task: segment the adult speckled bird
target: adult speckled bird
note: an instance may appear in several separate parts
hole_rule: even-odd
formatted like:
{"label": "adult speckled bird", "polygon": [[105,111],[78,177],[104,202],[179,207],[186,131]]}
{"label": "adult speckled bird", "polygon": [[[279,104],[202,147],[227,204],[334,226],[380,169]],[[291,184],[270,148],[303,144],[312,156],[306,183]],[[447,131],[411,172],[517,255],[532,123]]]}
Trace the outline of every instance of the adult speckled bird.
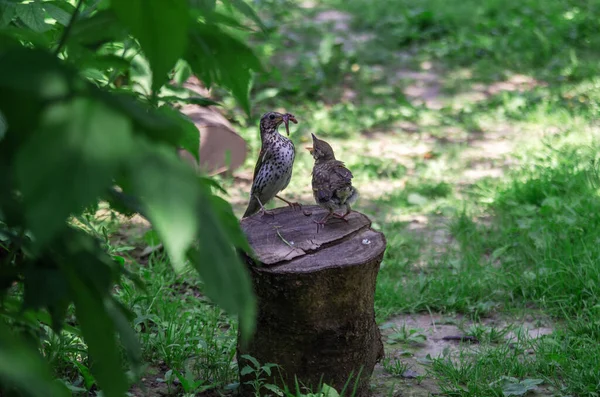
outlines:
{"label": "adult speckled bird", "polygon": [[264,207],[270,200],[276,197],[293,207],[296,206],[300,207],[300,204],[291,202],[279,196],[278,193],[286,188],[291,180],[293,165],[295,157],[295,147],[291,140],[279,133],[278,129],[281,123],[285,124],[287,134],[289,137],[289,122],[297,123],[296,117],[289,113],[267,112],[262,117],[260,122],[261,150],[254,170],[253,183],[251,188],[249,204],[242,218],[253,215],[260,210],[263,214],[270,213]]}
{"label": "adult speckled bird", "polygon": [[[343,162],[336,159],[332,147],[326,142],[317,138],[314,134],[312,134],[313,146],[308,148],[315,161],[312,173],[312,188],[314,197],[317,204],[323,208],[327,209],[328,213],[320,220],[315,220],[318,231],[319,226],[323,226],[332,215],[347,222],[346,217],[351,211],[351,205],[355,203],[359,196],[358,191],[352,185],[352,181],[353,175],[345,166]],[[344,215],[339,215],[334,212],[339,209],[345,210]]]}

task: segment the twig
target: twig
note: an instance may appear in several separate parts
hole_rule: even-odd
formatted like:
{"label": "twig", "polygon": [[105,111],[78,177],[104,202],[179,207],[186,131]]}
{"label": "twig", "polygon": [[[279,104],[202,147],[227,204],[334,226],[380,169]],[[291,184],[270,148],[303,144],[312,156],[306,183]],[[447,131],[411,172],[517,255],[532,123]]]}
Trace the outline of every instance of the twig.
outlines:
{"label": "twig", "polygon": [[65,28],[62,35],[60,40],[58,46],[55,51],[55,55],[58,56],[58,55],[66,43],[68,37],[73,25],[79,14],[81,7],[83,3],[83,0],[78,0],[76,7],[67,26]]}
{"label": "twig", "polygon": [[295,249],[295,247],[290,243],[280,234],[279,229],[282,226],[273,226],[273,227],[276,232],[278,236],[284,243],[290,247],[290,248]]}

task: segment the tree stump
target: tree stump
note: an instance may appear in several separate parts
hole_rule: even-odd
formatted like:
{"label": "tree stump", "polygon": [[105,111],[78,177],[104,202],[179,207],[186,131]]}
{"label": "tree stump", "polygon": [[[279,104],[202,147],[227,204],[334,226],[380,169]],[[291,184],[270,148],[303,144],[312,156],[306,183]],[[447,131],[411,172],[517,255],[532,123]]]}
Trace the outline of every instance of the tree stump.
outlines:
{"label": "tree stump", "polygon": [[[241,225],[259,263],[246,256],[258,302],[258,314],[255,334],[247,346],[242,346],[238,337],[237,357],[240,370],[242,396],[254,395],[254,386],[244,383],[254,379],[255,373],[246,374],[244,368],[251,363],[242,356],[247,354],[255,358],[261,365],[272,363],[280,365],[280,371],[273,369],[272,376],[262,372],[265,382],[296,391],[296,382],[316,392],[319,384],[328,384],[341,393],[347,383],[345,395],[351,395],[355,387],[357,396],[369,395],[369,380],[375,365],[384,355],[380,332],[375,322],[374,297],[377,276],[386,245],[385,238],[382,233],[372,230],[369,218],[359,212],[352,212],[347,218],[348,222],[334,218],[317,232],[317,225],[312,221],[324,217],[325,211],[317,206],[303,206],[303,210],[313,212],[310,216],[289,207],[274,209],[274,216],[258,214],[242,220]],[[269,390],[261,390],[262,395]]]}

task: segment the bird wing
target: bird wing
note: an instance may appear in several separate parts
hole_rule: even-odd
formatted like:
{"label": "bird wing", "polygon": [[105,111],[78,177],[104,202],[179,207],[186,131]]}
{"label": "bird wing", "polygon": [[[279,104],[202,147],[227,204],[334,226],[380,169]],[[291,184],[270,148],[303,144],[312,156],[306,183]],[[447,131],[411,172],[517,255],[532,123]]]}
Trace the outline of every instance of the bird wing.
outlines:
{"label": "bird wing", "polygon": [[337,160],[335,168],[336,180],[336,181],[344,185],[340,187],[345,187],[349,185],[351,185],[351,181],[353,177],[353,175],[350,170],[348,170],[345,166],[343,162]]}
{"label": "bird wing", "polygon": [[273,156],[273,155],[272,151],[267,148],[262,147],[260,152],[255,167],[253,175],[253,181],[255,181],[259,171],[262,165],[263,164],[269,159]]}
{"label": "bird wing", "polygon": [[341,161],[335,161],[335,162],[328,164],[324,167],[314,171],[316,173],[315,176],[319,182],[318,187],[315,191],[315,195],[318,202],[328,202],[337,191],[351,186],[351,180],[353,177],[352,173],[347,169]]}
{"label": "bird wing", "polygon": [[273,156],[272,151],[263,147],[262,147],[259,153],[257,161],[255,167],[253,175],[253,180],[250,193],[250,200],[247,208],[243,218],[254,214],[260,209],[260,205],[256,197],[254,196],[256,179],[258,175],[262,165],[267,161]]}
{"label": "bird wing", "polygon": [[334,181],[333,181],[335,196],[337,197],[341,204],[344,204],[353,193],[354,189],[353,189],[351,181],[353,177],[352,173],[346,168],[342,162],[339,162],[339,164],[336,164]]}
{"label": "bird wing", "polygon": [[352,173],[345,167],[344,163],[340,161],[336,161],[333,166],[333,172],[330,173],[330,186],[332,190],[336,190],[345,188],[351,186],[351,181],[353,177]]}

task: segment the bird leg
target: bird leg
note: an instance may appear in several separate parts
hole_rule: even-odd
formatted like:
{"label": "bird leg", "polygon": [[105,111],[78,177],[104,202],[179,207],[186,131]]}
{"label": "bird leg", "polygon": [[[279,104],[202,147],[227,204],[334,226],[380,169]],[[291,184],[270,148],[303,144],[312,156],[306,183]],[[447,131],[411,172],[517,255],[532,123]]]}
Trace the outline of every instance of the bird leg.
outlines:
{"label": "bird leg", "polygon": [[291,202],[277,195],[275,197],[283,201],[289,205],[291,207],[295,209],[296,207],[300,209],[302,208],[301,204],[297,202]]}
{"label": "bird leg", "polygon": [[273,211],[266,210],[258,196],[254,195],[257,200],[261,208],[259,212],[261,213],[261,216],[269,215],[273,217],[275,215]]}
{"label": "bird leg", "polygon": [[333,215],[335,217],[338,219],[341,219],[345,221],[346,222],[348,222],[348,219],[345,218],[351,213],[351,209],[348,205],[346,213],[343,215],[339,215],[334,212]]}
{"label": "bird leg", "polygon": [[325,217],[324,217],[320,220],[313,220],[313,222],[317,224],[317,234],[318,232],[320,227],[324,227],[324,226],[326,222],[334,213],[335,212],[331,211],[327,213]]}

